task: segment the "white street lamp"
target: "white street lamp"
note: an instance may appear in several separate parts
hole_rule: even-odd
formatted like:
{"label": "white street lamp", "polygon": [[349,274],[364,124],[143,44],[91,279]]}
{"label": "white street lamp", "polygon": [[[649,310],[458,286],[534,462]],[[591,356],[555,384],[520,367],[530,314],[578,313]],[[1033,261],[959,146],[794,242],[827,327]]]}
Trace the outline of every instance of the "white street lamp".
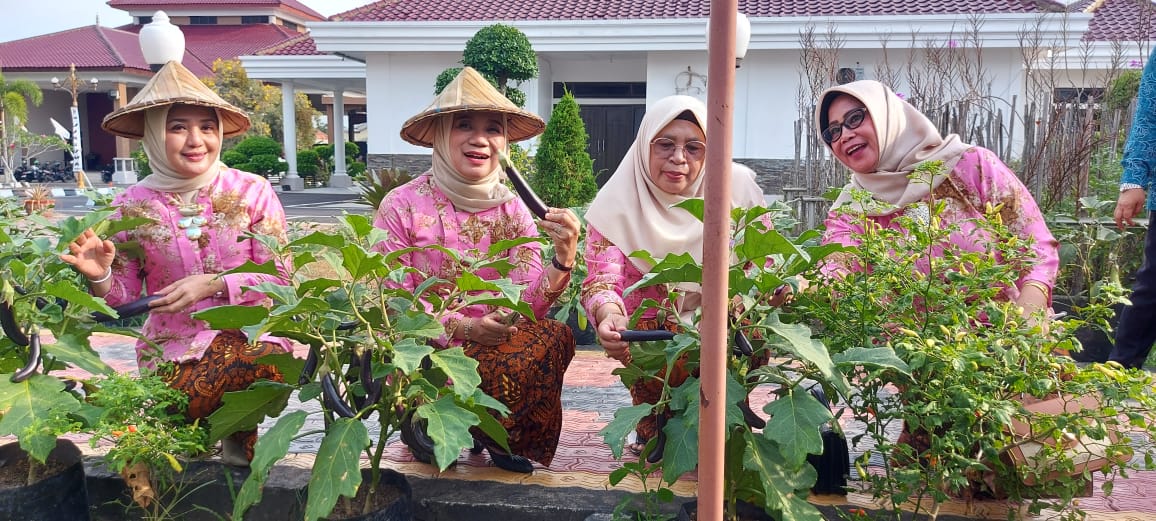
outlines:
{"label": "white street lamp", "polygon": [[156,11],[150,23],[142,27],[139,33],[139,43],[145,59],[154,73],[159,71],[168,61],[182,61],[185,48],[185,37],[179,28],[171,23],[169,18],[164,11]]}
{"label": "white street lamp", "polygon": [[[735,54],[736,60],[735,67],[740,68],[743,60],[748,50],[751,36],[751,24],[749,19],[743,12],[738,12],[736,17],[735,38]],[[711,30],[709,20],[706,29],[706,37],[709,42],[709,39]]]}

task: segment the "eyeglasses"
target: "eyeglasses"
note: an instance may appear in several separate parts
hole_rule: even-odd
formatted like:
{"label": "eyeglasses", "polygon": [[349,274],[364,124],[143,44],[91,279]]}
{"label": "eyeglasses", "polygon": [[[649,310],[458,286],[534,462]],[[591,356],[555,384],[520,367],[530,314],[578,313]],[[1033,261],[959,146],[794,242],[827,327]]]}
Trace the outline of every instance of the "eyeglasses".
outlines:
{"label": "eyeglasses", "polygon": [[650,142],[652,154],[653,153],[664,159],[672,157],[677,150],[681,149],[686,157],[695,160],[700,160],[705,156],[706,148],[706,144],[697,140],[686,141],[682,146],[677,145],[673,139],[659,137]]}
{"label": "eyeglasses", "polygon": [[832,124],[826,129],[822,131],[822,138],[828,145],[840,138],[844,128],[853,130],[858,128],[863,122],[867,114],[865,106],[844,113],[843,122],[839,124]]}

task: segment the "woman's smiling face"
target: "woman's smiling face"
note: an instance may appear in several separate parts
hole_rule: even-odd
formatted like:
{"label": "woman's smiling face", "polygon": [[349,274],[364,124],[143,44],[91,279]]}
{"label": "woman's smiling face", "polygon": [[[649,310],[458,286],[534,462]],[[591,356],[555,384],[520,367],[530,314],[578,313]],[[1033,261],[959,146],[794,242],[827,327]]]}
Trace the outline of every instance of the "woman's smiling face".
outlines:
{"label": "woman's smiling face", "polygon": [[868,174],[875,171],[879,160],[879,151],[877,134],[870,113],[865,108],[864,104],[855,97],[840,93],[831,103],[827,111],[828,125],[823,133],[831,135],[837,134],[829,144],[832,153],[838,160],[853,171],[860,174]]}
{"label": "woman's smiling face", "polygon": [[176,173],[187,178],[193,178],[205,173],[218,161],[221,143],[221,135],[216,111],[208,107],[177,104],[169,110],[165,125],[165,141],[166,157]]}
{"label": "woman's smiling face", "polygon": [[450,162],[460,175],[470,180],[481,180],[497,169],[499,164],[498,153],[505,150],[507,142],[502,114],[494,112],[480,112],[471,111],[455,115],[450,133]]}

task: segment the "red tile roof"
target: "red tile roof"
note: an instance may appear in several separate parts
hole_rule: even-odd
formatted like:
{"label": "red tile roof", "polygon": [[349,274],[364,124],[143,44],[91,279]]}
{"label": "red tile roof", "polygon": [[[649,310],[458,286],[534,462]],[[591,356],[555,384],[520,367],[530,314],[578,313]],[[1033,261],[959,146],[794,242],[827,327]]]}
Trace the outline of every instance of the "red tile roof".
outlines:
{"label": "red tile roof", "polygon": [[304,34],[292,39],[255,52],[256,55],[291,55],[296,56],[323,55],[327,54],[316,49],[315,42],[313,38],[307,34]]}
{"label": "red tile roof", "polygon": [[123,10],[157,9],[162,10],[178,7],[188,7],[194,9],[204,9],[216,11],[239,9],[266,8],[280,8],[298,12],[305,17],[320,20],[326,20],[324,16],[297,0],[110,0],[106,3],[111,7]]}
{"label": "red tile roof", "polygon": [[[504,2],[489,0],[383,0],[333,16],[330,20],[353,21],[445,21],[623,19],[694,18],[708,16],[710,0],[509,0]],[[1063,6],[1049,0],[803,0],[738,0],[739,10],[751,17],[947,14],[964,13],[1027,13],[1063,10]]]}
{"label": "red tile roof", "polygon": [[1156,3],[1146,0],[1086,0],[1080,3],[1081,11],[1089,8],[1093,16],[1087,32],[1082,36],[1085,41],[1134,40],[1156,40]]}
{"label": "red tile roof", "polygon": [[[4,70],[39,71],[65,69],[73,62],[79,70],[117,70],[136,69],[146,74],[149,68],[140,51],[137,33],[141,26],[128,25],[120,28],[89,26],[0,44],[0,65]],[[234,59],[300,37],[302,34],[271,23],[236,26],[181,26],[186,39],[186,55],[183,62],[193,73],[201,77],[210,75],[213,62],[217,59]]]}

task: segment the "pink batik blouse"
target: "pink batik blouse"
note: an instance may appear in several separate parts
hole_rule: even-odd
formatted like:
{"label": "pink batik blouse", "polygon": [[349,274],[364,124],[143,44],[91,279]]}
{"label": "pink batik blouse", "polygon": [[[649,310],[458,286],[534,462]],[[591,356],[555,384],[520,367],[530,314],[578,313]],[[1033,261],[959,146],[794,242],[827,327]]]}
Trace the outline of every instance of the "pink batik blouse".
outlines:
{"label": "pink batik blouse", "polygon": [[[182,204],[177,195],[135,185],[116,197],[113,203],[124,217],[143,217],[153,221],[115,235],[112,240],[117,246],[111,290],[104,298],[112,306],[119,306],[161,289],[189,275],[221,273],[251,261],[259,265],[273,258],[272,253],[256,240],[244,236],[250,233],[269,235],[286,240],[286,217],[278,198],[267,179],[234,169],[226,169],[210,184],[198,191],[192,203],[200,206],[198,225],[183,219],[179,211]],[[184,313],[151,313],[142,327],[142,336],[155,345],[141,339],[136,346],[138,363],[143,367],[154,367],[157,360],[180,362],[200,359],[217,334],[204,322],[190,317],[193,312],[220,305],[263,305],[268,299],[265,294],[245,288],[264,282],[284,283],[290,273],[287,265],[277,262],[281,277],[251,273],[238,273],[222,276],[228,290],[199,302]],[[263,336],[261,340],[277,343],[289,351],[291,346],[287,340]],[[200,229],[199,235],[189,228]]]}
{"label": "pink batik blouse", "polygon": [[[983,219],[985,208],[1001,205],[1000,216],[1008,230],[1031,243],[1036,256],[1034,264],[1022,274],[1014,287],[1006,288],[1004,294],[1010,300],[1016,300],[1025,283],[1033,280],[1047,287],[1049,296],[1056,280],[1059,261],[1058,243],[1050,232],[1032,195],[1013,172],[992,152],[980,147],[973,147],[964,153],[950,174],[928,197],[947,204],[939,219],[946,223],[960,223],[960,230],[950,236],[951,244],[963,251],[983,251],[985,244],[991,240],[986,234],[978,233],[973,220]],[[859,244],[863,229],[852,222],[856,217],[845,212],[832,212],[827,219],[823,242],[854,246]],[[851,260],[837,254],[828,258],[822,271],[828,275],[852,269]],[[896,229],[900,227],[898,217],[906,214],[904,210],[892,214],[867,217],[879,227]]]}
{"label": "pink batik blouse", "polygon": [[[515,198],[493,208],[473,213],[457,210],[446,196],[434,185],[432,175],[428,172],[393,190],[382,200],[374,220],[375,226],[388,232],[388,237],[377,245],[380,252],[390,252],[409,247],[441,246],[477,259],[497,242],[525,237],[537,237],[539,233],[532,215],[521,200]],[[507,255],[513,267],[506,276],[514,282],[526,285],[520,298],[531,306],[536,319],[546,318],[547,310],[562,291],[551,291],[547,272],[541,263],[541,245],[535,241],[511,249]],[[401,261],[421,273],[406,276],[402,286],[412,291],[428,277],[432,276],[454,281],[466,267],[436,249],[420,249],[403,255]],[[497,310],[487,305],[471,305],[460,310],[443,314],[441,320],[447,333],[452,333],[462,319],[479,317]],[[485,281],[500,278],[496,270],[488,268],[474,273]],[[447,334],[438,341],[442,345],[461,344]]]}

